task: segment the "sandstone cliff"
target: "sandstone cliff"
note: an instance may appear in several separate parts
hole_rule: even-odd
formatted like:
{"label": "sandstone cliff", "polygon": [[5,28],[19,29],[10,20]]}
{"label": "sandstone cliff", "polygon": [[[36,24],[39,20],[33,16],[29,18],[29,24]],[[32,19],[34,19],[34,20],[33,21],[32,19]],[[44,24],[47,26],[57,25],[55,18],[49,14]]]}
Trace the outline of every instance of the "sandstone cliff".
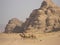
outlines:
{"label": "sandstone cliff", "polygon": [[55,4],[51,1],[53,0],[43,0],[41,7],[37,9],[34,9],[30,15],[29,18],[28,17],[23,25],[24,29],[26,33],[42,33],[49,32],[56,31],[60,30],[60,7],[59,7]]}
{"label": "sandstone cliff", "polygon": [[7,26],[6,27],[5,32],[21,32],[21,31],[25,33],[44,33],[48,32],[59,31],[60,29],[60,7],[59,7],[55,4],[51,1],[53,0],[43,0],[43,1],[40,8],[36,9],[33,10],[29,17],[29,18],[26,19],[25,23],[22,24],[19,20],[14,18],[8,22]]}

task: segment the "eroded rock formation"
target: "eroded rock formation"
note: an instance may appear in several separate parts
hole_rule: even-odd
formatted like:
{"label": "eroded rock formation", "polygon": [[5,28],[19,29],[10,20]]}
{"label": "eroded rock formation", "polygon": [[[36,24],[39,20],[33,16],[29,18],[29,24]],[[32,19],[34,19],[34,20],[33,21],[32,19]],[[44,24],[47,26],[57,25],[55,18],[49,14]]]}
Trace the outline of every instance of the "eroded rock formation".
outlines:
{"label": "eroded rock formation", "polygon": [[43,0],[41,7],[38,9],[33,10],[29,17],[28,19],[27,17],[27,19],[24,25],[23,24],[25,32],[28,33],[42,33],[54,31],[60,30],[60,7],[59,7],[55,4],[51,1],[53,0]]}
{"label": "eroded rock formation", "polygon": [[18,18],[14,18],[10,20],[9,21],[7,25],[6,24],[5,32],[8,33],[15,33],[22,32],[22,27],[21,29],[22,22],[17,19]]}
{"label": "eroded rock formation", "polygon": [[6,32],[21,32],[22,30],[23,34],[22,32],[23,37],[26,35],[31,35],[29,34],[33,35],[37,33],[42,33],[49,32],[56,31],[60,30],[60,7],[59,7],[55,4],[51,1],[53,0],[43,0],[41,7],[37,9],[34,9],[30,15],[29,18],[26,19],[25,23],[22,24],[19,20],[15,19],[10,20],[6,27],[5,33]]}

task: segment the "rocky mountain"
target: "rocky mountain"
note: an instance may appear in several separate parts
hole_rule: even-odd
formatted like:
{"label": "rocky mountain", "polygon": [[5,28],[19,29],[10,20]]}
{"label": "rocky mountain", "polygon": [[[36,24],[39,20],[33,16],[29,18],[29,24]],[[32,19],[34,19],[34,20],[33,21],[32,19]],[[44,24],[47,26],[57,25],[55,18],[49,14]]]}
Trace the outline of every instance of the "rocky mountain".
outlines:
{"label": "rocky mountain", "polygon": [[42,33],[49,32],[56,31],[60,30],[60,7],[59,7],[55,4],[51,1],[53,0],[43,0],[41,7],[37,9],[34,9],[30,15],[29,18],[28,17],[23,25],[24,29],[26,33]]}
{"label": "rocky mountain", "polygon": [[[17,19],[15,18],[11,19],[8,23],[5,29],[5,32],[20,32],[18,33],[22,32],[27,33],[32,33],[30,34],[35,33],[33,34],[38,33],[43,33],[55,31],[59,31],[60,29],[60,7],[59,7],[55,4],[51,1],[53,0],[43,0],[43,1],[40,8],[36,9],[33,10],[29,17],[29,18],[26,19],[25,23],[23,23]],[[22,36],[23,35],[24,37],[24,34],[20,35]]]}
{"label": "rocky mountain", "polygon": [[11,18],[13,19],[9,20],[8,24],[6,25],[5,32],[8,33],[14,33],[23,32],[21,31],[22,29],[21,28],[22,22],[16,18]]}

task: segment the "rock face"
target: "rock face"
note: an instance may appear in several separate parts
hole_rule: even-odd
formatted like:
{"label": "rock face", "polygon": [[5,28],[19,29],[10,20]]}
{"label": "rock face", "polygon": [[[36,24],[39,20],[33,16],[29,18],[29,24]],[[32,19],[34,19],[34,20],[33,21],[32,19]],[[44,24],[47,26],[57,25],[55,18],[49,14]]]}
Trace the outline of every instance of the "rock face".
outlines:
{"label": "rock face", "polygon": [[10,20],[9,21],[7,25],[6,24],[5,32],[8,33],[15,33],[22,32],[22,27],[21,29],[22,22],[17,19],[18,18],[14,18]]}
{"label": "rock face", "polygon": [[60,7],[59,7],[52,2],[52,0],[43,0],[41,7],[38,9],[33,10],[29,17],[28,19],[27,17],[27,19],[23,25],[24,29],[26,33],[43,33],[47,32],[56,31],[60,30]]}
{"label": "rock face", "polygon": [[[23,38],[25,35],[28,35],[32,36],[33,34],[32,33],[34,33],[34,34],[37,33],[42,33],[49,32],[56,31],[60,30],[60,7],[59,7],[55,4],[51,1],[53,0],[43,0],[41,7],[37,9],[34,9],[30,15],[29,18],[26,19],[25,23],[22,24],[18,19],[14,18],[9,21],[6,27],[5,32],[23,32],[22,36],[23,34]],[[27,34],[25,34],[25,33],[26,33]],[[32,35],[30,35],[30,34],[31,34]],[[27,36],[27,37],[28,37],[29,36]]]}

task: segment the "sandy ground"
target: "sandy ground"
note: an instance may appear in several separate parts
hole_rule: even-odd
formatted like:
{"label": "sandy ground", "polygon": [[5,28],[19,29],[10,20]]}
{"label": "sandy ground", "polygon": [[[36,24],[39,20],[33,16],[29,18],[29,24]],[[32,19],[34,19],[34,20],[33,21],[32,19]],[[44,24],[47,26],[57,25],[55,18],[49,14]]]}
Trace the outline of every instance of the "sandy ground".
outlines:
{"label": "sandy ground", "polygon": [[36,39],[30,39],[32,38],[25,39],[27,38],[24,39],[19,36],[19,34],[14,34],[16,33],[12,34],[8,34],[0,33],[0,45],[60,45],[60,32],[54,32],[52,33],[40,34],[39,33],[40,37],[39,35]]}

